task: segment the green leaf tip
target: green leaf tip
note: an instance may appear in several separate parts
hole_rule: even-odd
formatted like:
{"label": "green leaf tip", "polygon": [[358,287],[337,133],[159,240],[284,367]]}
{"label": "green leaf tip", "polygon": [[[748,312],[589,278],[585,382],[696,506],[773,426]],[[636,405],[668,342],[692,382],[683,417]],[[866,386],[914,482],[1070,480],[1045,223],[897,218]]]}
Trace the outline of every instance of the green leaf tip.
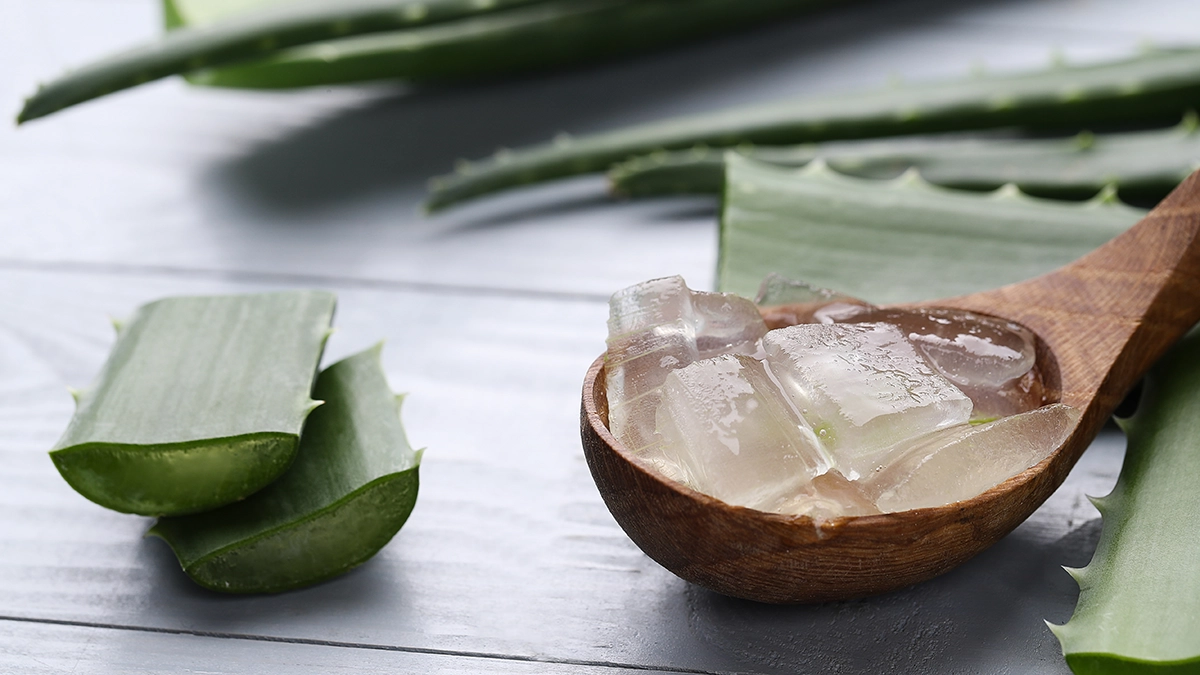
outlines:
{"label": "green leaf tip", "polygon": [[548,4],[546,0],[491,0],[487,3],[437,0],[415,3],[398,0],[341,0],[337,2],[304,2],[274,3],[237,12],[198,26],[185,25],[177,14],[168,20],[175,28],[157,40],[112,55],[69,72],[42,87],[26,101],[17,117],[19,124],[104,95],[172,75],[233,64],[240,66],[248,59],[272,57],[287,49],[302,49],[305,45],[322,44],[331,39],[399,31],[469,19],[501,10]]}
{"label": "green leaf tip", "polygon": [[320,291],[289,291],[254,295],[178,297],[146,303],[122,326],[111,354],[86,395],[78,398],[78,406],[65,432],[50,453],[58,471],[71,486],[93,502],[118,511],[148,515],[194,513],[242,499],[275,479],[292,461],[304,423],[311,409],[310,392],[334,306],[334,295]]}
{"label": "green leaf tip", "polygon": [[243,501],[207,513],[159,520],[150,532],[170,545],[188,576],[205,588],[228,593],[274,593],[308,585],[341,574],[367,560],[388,543],[409,517],[417,500],[419,464],[424,453],[410,447],[379,361],[377,345],[328,366],[317,379],[313,394],[328,401],[309,420],[295,462],[277,481]]}

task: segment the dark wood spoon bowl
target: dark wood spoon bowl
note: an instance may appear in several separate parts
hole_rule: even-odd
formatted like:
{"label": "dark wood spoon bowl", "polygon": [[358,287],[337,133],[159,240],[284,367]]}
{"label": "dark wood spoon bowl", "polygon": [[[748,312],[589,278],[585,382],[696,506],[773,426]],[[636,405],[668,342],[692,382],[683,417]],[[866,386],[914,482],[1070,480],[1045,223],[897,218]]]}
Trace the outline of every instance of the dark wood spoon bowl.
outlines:
{"label": "dark wood spoon bowl", "polygon": [[971,499],[939,507],[868,516],[838,518],[818,524],[806,516],[786,516],[730,505],[661,477],[623,448],[609,431],[603,355],[588,370],[583,387],[581,422],[583,446],[592,475],[611,513],[635,543],[653,559],[681,578],[727,595],[771,603],[821,602],[883,593],[932,578],[974,557],[1023,522],[1060,484],[1128,390],[1160,356],[1200,318],[1200,171],[1192,175],[1134,227],[1090,254],[1047,275],[1002,288],[919,305],[962,309],[1016,321],[1037,334],[1037,359],[1045,380],[1049,402],[1060,401],[1083,412],[1067,440],[1048,459]]}

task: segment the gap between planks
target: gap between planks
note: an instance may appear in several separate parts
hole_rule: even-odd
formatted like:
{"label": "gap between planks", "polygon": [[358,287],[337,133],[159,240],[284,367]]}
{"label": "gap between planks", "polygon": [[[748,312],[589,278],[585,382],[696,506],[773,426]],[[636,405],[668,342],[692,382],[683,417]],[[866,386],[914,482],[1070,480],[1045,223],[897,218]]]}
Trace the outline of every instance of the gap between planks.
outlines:
{"label": "gap between planks", "polygon": [[176,635],[273,643],[294,644],[338,648],[396,652],[502,661],[619,669],[697,675],[743,675],[736,671],[714,671],[595,660],[546,657],[527,655],[514,655],[492,652],[479,652],[340,641],[305,638],[292,638],[263,635],[218,632],[80,621],[0,615],[0,621],[27,624],[37,624],[156,634]]}
{"label": "gap between planks", "polygon": [[462,284],[406,281],[364,277],[204,268],[184,268],[168,266],[140,265],[78,261],[34,261],[0,258],[0,269],[52,274],[56,272],[113,276],[164,276],[180,279],[214,279],[263,283],[269,282],[361,289],[385,290],[471,297],[501,297],[593,303],[608,303],[608,294]]}

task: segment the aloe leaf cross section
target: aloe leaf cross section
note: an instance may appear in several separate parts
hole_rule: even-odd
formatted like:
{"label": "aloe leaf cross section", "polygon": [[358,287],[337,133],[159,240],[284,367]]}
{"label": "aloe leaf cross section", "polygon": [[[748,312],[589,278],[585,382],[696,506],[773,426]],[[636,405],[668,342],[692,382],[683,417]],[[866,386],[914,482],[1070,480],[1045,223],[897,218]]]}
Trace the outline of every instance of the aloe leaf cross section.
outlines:
{"label": "aloe leaf cross section", "polygon": [[1064,626],[1051,626],[1073,671],[1081,675],[1128,673],[1182,674],[1200,672],[1200,537],[1195,526],[1196,513],[1200,513],[1200,493],[1195,484],[1200,471],[1200,423],[1200,332],[1193,331],[1153,368],[1147,379],[1136,414],[1121,424],[1128,437],[1128,447],[1117,485],[1109,496],[1093,500],[1104,519],[1100,540],[1091,562],[1084,568],[1067,570],[1081,586],[1076,612]]}
{"label": "aloe leaf cross section", "polygon": [[761,280],[772,273],[841,291],[880,305],[955,296],[1014,283],[1046,273],[1094,249],[1134,224],[1146,212],[1117,202],[1107,193],[1087,202],[1064,202],[1028,197],[1010,185],[991,193],[967,192],[932,186],[912,171],[890,182],[839,175],[819,161],[800,169],[781,168],[731,154],[726,158],[727,176],[721,217],[718,280],[720,290],[752,297]]}
{"label": "aloe leaf cross section", "polygon": [[605,171],[615,163],[657,151],[710,147],[735,147],[744,143],[775,145],[925,133],[1018,127],[1029,130],[1076,130],[1093,125],[1115,123],[1149,126],[1170,124],[1200,103],[1200,49],[1150,52],[1124,60],[1081,66],[1059,65],[1037,72],[971,77],[844,94],[770,102],[666,120],[573,138],[564,136],[545,143],[504,152],[480,161],[460,163],[456,173],[433,179],[426,206],[431,211],[499,190],[585,173]]}
{"label": "aloe leaf cross section", "polygon": [[119,325],[116,343],[94,384],[77,394],[77,409],[67,429],[50,454],[57,468],[71,486],[93,502],[118,511],[146,515],[184,514],[210,509],[244,498],[274,480],[292,463],[305,420],[317,404],[310,394],[336,303],[332,293],[317,291],[287,291],[254,295],[169,298],[144,305],[127,321]]}
{"label": "aloe leaf cross section", "polygon": [[198,584],[217,591],[236,593],[276,592],[306,585],[340,574],[370,558],[392,538],[408,518],[417,498],[420,451],[413,451],[407,440],[399,417],[400,398],[391,393],[381,366],[378,345],[330,366],[319,376],[313,393],[326,403],[311,414],[295,464],[277,481],[246,500],[207,513],[159,520],[149,533],[165,540],[175,552],[185,572]]}

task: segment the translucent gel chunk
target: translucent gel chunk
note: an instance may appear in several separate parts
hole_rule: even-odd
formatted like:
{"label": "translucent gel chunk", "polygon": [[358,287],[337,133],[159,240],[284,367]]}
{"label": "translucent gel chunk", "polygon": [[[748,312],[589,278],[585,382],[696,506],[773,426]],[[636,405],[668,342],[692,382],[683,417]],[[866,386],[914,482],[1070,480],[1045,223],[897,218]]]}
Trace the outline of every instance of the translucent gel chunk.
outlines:
{"label": "translucent gel chunk", "polygon": [[690,291],[682,277],[674,276],[644,282],[620,290],[609,299],[610,313],[608,324],[610,338],[641,331],[680,319],[691,319]]}
{"label": "translucent gel chunk", "polygon": [[832,469],[827,472],[814,478],[811,483],[801,488],[797,494],[781,503],[777,510],[785,515],[808,516],[819,523],[836,517],[869,515],[881,513],[859,482],[848,480],[837,471]]}
{"label": "translucent gel chunk", "polygon": [[813,320],[823,323],[883,322],[897,326],[936,369],[974,400],[976,418],[996,418],[1030,410],[1042,404],[1041,380],[1033,370],[1037,356],[1032,333],[1020,325],[964,311],[941,309],[893,309],[834,302],[816,311]]}
{"label": "translucent gel chunk", "polygon": [[799,412],[816,431],[835,468],[852,480],[871,473],[889,461],[889,455],[909,440],[939,429],[968,422],[973,405],[969,399],[927,363],[894,325],[864,324],[804,324],[769,332],[762,341],[769,368]]}
{"label": "translucent gel chunk", "polygon": [[661,391],[662,400],[657,413],[657,427],[665,458],[680,469],[684,484],[731,504],[772,511],[800,492],[813,476],[826,470],[825,460],[811,430],[794,414],[771,381],[762,362],[742,355],[728,355],[697,362],[669,375]]}
{"label": "translucent gel chunk", "polygon": [[619,291],[610,300],[609,334],[605,373],[610,415],[610,429],[625,447],[635,451],[653,443],[654,413],[657,403],[656,392],[670,372],[703,358],[731,352],[754,353],[758,340],[767,330],[753,302],[733,295],[690,291],[680,276],[648,281]]}
{"label": "translucent gel chunk", "polygon": [[677,320],[611,340],[606,357],[607,383],[610,405],[616,400],[622,401],[637,397],[659,387],[670,370],[686,366],[699,358],[694,334],[691,324],[683,320]]}
{"label": "translucent gel chunk", "polygon": [[801,304],[843,302],[858,303],[856,299],[833,290],[815,286],[803,281],[790,279],[778,274],[773,273],[766,276],[760,286],[754,301],[758,305],[762,307],[791,304]]}
{"label": "translucent gel chunk", "polygon": [[696,315],[695,326],[696,344],[700,359],[731,353],[753,354],[757,349],[757,342],[767,331],[761,315],[753,302],[735,295],[727,294],[694,292],[692,296],[693,307]]}
{"label": "translucent gel chunk", "polygon": [[1080,417],[1079,410],[1060,404],[1054,404],[978,426],[959,427],[938,432],[911,448],[886,468],[868,477],[864,484],[867,493],[875,496],[876,505],[883,513],[944,505],[973,497],[1045,459],[1066,440]]}

